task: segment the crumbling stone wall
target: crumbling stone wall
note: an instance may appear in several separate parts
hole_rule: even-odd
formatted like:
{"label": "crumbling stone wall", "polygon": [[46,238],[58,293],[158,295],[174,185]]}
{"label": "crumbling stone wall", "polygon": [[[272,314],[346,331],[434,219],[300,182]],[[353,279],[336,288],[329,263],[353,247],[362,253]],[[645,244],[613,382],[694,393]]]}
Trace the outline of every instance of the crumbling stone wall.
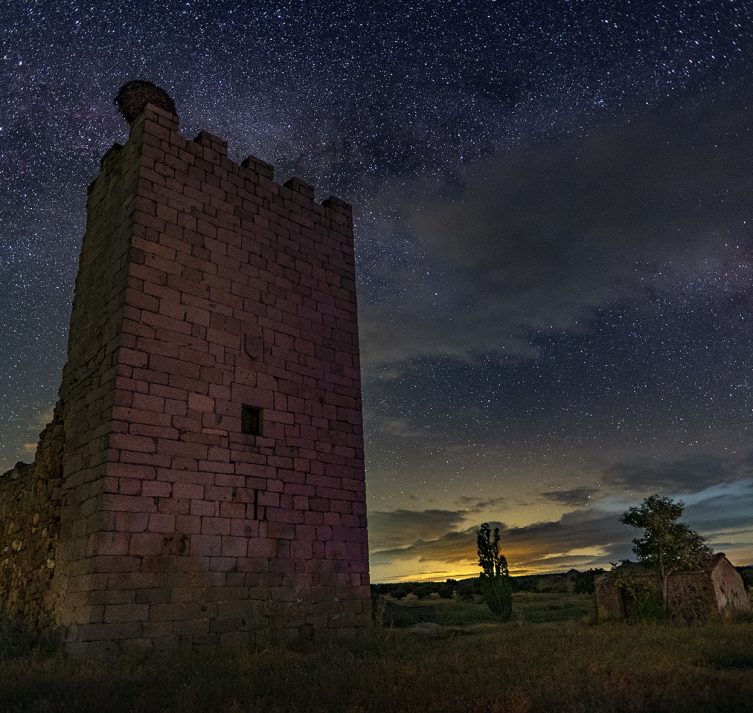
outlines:
{"label": "crumbling stone wall", "polygon": [[711,572],[711,581],[720,618],[726,621],[734,618],[740,614],[747,614],[751,612],[751,601],[741,576],[725,557]]}
{"label": "crumbling stone wall", "polygon": [[[673,572],[668,579],[667,608],[670,616],[687,622],[726,621],[752,610],[741,576],[723,553],[716,553],[705,570]],[[661,601],[661,589],[658,576],[656,572],[629,563],[603,575],[595,580],[595,595],[598,619],[604,621],[625,619],[636,614],[638,608],[624,585],[624,580],[630,582],[630,587],[640,594],[650,594],[657,601]]]}
{"label": "crumbling stone wall", "polygon": [[[278,185],[268,164],[249,156],[240,166],[228,159],[224,141],[203,131],[193,142],[180,135],[176,115],[150,104],[135,115],[126,146],[115,146],[103,159],[101,172],[90,188],[88,218],[74,300],[68,358],[61,385],[63,442],[62,475],[47,503],[51,522],[59,502],[59,526],[51,584],[44,598],[52,623],[63,631],[72,650],[97,652],[126,644],[144,646],[245,642],[270,636],[351,637],[370,622],[360,381],[351,207],[334,197],[317,204],[312,187],[296,178]],[[22,498],[26,475],[20,472],[13,479]]]}
{"label": "crumbling stone wall", "polygon": [[43,629],[50,626],[50,612],[52,607],[50,585],[56,565],[56,549],[59,533],[59,513],[61,494],[64,433],[60,404],[57,406],[51,423],[41,433],[34,464],[19,463],[10,471],[0,476],[0,602],[4,603],[6,614],[25,622],[32,627]]}
{"label": "crumbling stone wall", "polygon": [[717,600],[710,572],[700,571],[698,572],[677,572],[670,576],[667,593],[669,610],[675,618],[688,622],[699,622],[722,619],[718,601]]}

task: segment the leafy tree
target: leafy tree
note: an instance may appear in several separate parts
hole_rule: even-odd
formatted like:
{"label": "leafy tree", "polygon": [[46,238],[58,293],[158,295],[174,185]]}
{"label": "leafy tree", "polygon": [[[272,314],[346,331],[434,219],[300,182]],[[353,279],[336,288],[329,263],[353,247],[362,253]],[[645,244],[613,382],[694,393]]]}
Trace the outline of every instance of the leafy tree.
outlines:
{"label": "leafy tree", "polygon": [[641,506],[629,508],[620,518],[621,523],[644,529],[643,537],[633,539],[633,550],[643,564],[655,569],[659,576],[663,606],[666,613],[668,602],[668,579],[673,572],[702,567],[707,563],[712,553],[702,537],[685,524],[678,521],[684,509],[684,504],[665,497],[654,494],[645,499]]}
{"label": "leafy tree", "polygon": [[438,593],[440,598],[447,599],[451,599],[457,587],[457,581],[449,577],[444,584],[440,584],[438,589]]}
{"label": "leafy tree", "polygon": [[502,621],[509,621],[512,613],[512,589],[506,557],[499,551],[500,534],[498,526],[492,531],[487,523],[483,523],[480,528],[477,535],[477,552],[479,559],[479,564],[482,570],[480,577],[481,588],[490,611],[500,617]]}
{"label": "leafy tree", "polygon": [[575,576],[574,593],[580,593],[593,594],[595,589],[595,578],[603,574],[605,570],[601,568],[596,568],[594,569],[590,569],[584,572],[577,572]]}
{"label": "leafy tree", "polygon": [[635,578],[633,570],[623,562],[623,566],[616,565],[613,571],[618,588],[627,596],[625,603],[625,612],[628,619],[642,621],[660,620],[667,615],[661,598],[652,588],[647,586],[645,582]]}
{"label": "leafy tree", "polygon": [[472,600],[475,594],[481,594],[480,587],[480,583],[478,578],[468,578],[470,579],[460,580],[457,584],[457,589],[456,589],[458,597],[463,601],[468,601]]}
{"label": "leafy tree", "polygon": [[747,566],[745,567],[740,567],[736,568],[740,574],[743,580],[744,586],[749,589],[753,588],[753,566]]}
{"label": "leafy tree", "polygon": [[409,592],[409,588],[405,585],[400,585],[392,590],[390,593],[392,597],[399,600],[404,598]]}

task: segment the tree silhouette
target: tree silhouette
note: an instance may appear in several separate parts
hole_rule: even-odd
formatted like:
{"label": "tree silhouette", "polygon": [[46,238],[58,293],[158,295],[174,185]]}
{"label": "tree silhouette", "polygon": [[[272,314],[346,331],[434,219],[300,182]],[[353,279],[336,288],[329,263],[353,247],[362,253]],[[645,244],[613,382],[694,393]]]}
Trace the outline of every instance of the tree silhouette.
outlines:
{"label": "tree silhouette", "polygon": [[684,509],[684,504],[665,497],[654,494],[645,499],[641,506],[629,508],[620,518],[621,523],[644,529],[644,536],[632,540],[634,546],[633,550],[641,562],[657,571],[660,581],[662,600],[665,612],[668,605],[668,581],[671,574],[677,571],[704,567],[713,552],[704,542],[704,538],[684,524],[678,521]]}
{"label": "tree silhouette", "polygon": [[500,535],[498,526],[491,530],[487,522],[480,526],[477,536],[477,552],[479,559],[479,564],[482,570],[480,577],[481,588],[490,611],[500,617],[502,621],[508,621],[512,613],[512,588],[510,580],[507,561],[504,555],[499,552]]}

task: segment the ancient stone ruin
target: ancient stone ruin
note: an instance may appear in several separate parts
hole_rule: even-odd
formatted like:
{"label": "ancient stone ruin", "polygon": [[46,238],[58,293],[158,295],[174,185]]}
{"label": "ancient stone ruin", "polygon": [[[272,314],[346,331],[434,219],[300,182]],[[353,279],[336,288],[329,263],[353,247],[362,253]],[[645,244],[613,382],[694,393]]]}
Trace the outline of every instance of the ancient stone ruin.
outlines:
{"label": "ancient stone ruin", "polygon": [[[718,553],[711,558],[707,567],[703,570],[678,572],[671,574],[668,580],[668,614],[674,618],[690,622],[723,621],[734,619],[737,615],[751,611],[751,604],[741,576],[723,553]],[[640,597],[653,597],[656,602],[661,601],[661,589],[657,573],[629,561],[595,580],[595,592],[598,620],[603,621],[617,621],[640,615]]]}
{"label": "ancient stone ruin", "polygon": [[436,607],[425,604],[408,604],[396,601],[383,595],[375,596],[372,606],[372,616],[377,623],[383,626],[400,628],[426,623],[437,624]]}
{"label": "ancient stone ruin", "polygon": [[88,216],[74,298],[67,358],[53,421],[42,433],[33,465],[20,464],[0,478],[0,601],[6,613],[35,627],[59,629],[71,650],[96,653],[128,645],[243,644],[273,637],[345,637],[355,635],[370,619],[360,378],[351,208],[336,197],[317,204],[313,188],[296,177],[279,186],[269,165],[251,156],[238,165],[228,158],[226,142],[204,131],[191,141],[181,135],[172,100],[157,87],[142,82],[124,86],[117,99],[131,125],[127,144],[113,146],[101,160],[101,172],[89,188]]}

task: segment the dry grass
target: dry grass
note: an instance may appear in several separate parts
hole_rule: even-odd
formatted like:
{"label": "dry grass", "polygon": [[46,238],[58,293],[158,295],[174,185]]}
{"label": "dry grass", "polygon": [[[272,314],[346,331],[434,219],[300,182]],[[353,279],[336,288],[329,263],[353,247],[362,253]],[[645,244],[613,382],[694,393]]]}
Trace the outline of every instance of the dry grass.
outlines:
{"label": "dry grass", "polygon": [[[302,712],[385,713],[391,711],[450,713],[602,712],[709,713],[753,711],[753,622],[692,627],[671,625],[592,625],[571,617],[578,601],[549,595],[526,595],[527,600],[515,599],[520,613],[527,608],[528,615],[508,624],[444,630],[432,639],[404,631],[374,630],[364,642],[341,646],[303,645],[239,652],[206,652],[130,657],[94,662],[69,659],[45,643],[27,642],[0,656],[0,711],[155,711]],[[454,624],[473,623],[473,605],[443,602],[440,617]],[[557,611],[562,621],[535,624],[535,620]]]}

